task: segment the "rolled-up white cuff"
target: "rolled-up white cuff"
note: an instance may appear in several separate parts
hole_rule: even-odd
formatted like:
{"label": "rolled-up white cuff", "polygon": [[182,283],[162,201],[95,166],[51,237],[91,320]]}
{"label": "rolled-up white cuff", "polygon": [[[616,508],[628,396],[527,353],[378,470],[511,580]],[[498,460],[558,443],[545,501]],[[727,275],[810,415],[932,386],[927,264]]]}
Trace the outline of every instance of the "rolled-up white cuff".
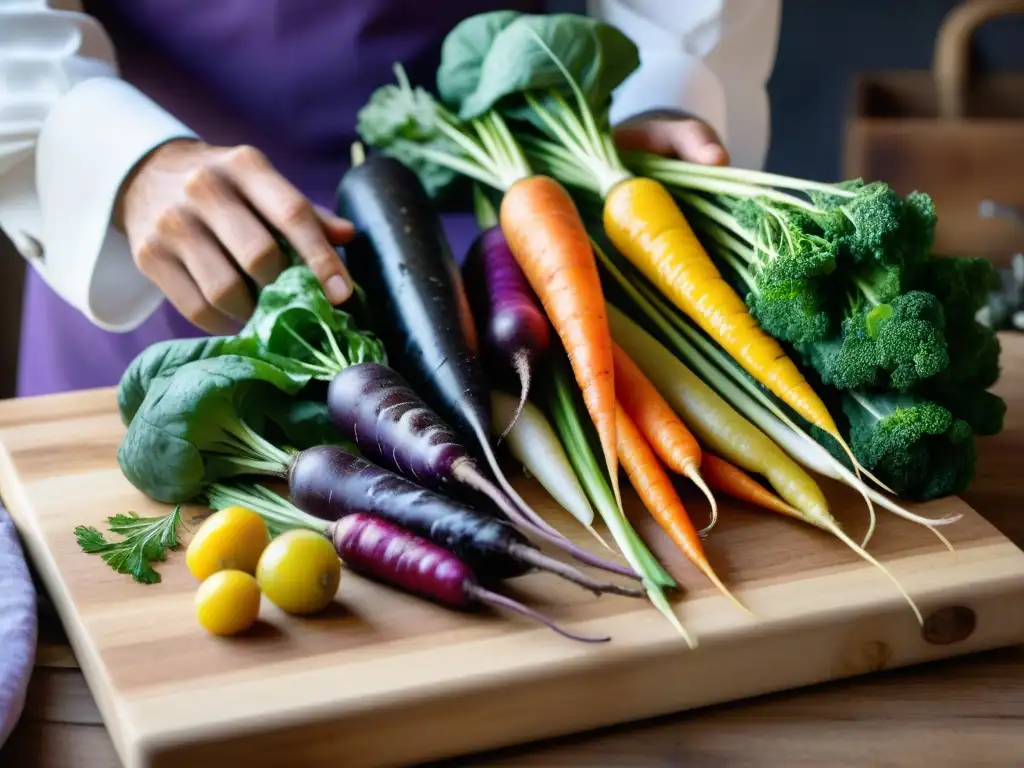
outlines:
{"label": "rolled-up white cuff", "polygon": [[194,132],[128,83],[114,78],[98,77],[78,83],[55,104],[43,124],[36,149],[36,183],[43,221],[44,254],[32,262],[49,285],[99,327],[113,331],[130,331],[139,325],[158,307],[163,295],[135,266],[126,237],[112,226],[111,218],[120,187],[140,159],[160,145],[174,139],[196,137]]}

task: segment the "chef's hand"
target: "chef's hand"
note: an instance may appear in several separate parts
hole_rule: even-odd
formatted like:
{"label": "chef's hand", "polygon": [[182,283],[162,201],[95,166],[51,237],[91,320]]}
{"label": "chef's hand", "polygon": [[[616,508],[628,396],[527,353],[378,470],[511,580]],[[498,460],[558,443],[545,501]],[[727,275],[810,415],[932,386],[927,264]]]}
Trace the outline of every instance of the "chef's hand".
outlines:
{"label": "chef's hand", "polygon": [[625,122],[616,128],[614,136],[617,147],[623,150],[642,150],[656,154],[675,157],[686,161],[708,165],[728,165],[729,156],[713,128],[701,120],[687,116],[667,114],[662,112],[653,112],[640,115]]}
{"label": "chef's hand", "polygon": [[353,224],[313,205],[278,173],[258,150],[248,146],[218,147],[192,140],[176,140],[161,146],[140,163],[123,186],[116,213],[117,223],[127,236],[136,265],[189,321],[210,334],[231,334],[251,316],[254,300],[241,274],[247,275],[260,287],[272,282],[288,264],[264,220],[281,232],[319,278],[331,303],[339,304],[351,295],[351,280],[335,249],[353,238]]}

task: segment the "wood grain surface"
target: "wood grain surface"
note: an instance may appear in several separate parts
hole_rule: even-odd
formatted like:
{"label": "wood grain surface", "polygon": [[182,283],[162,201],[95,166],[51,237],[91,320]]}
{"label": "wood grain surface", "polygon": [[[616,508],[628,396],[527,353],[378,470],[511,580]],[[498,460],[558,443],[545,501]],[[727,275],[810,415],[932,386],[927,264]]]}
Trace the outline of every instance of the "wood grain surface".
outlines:
{"label": "wood grain surface", "polygon": [[[458,618],[382,593],[350,576],[339,595],[350,610],[303,627],[268,614],[268,623],[283,629],[258,637],[244,649],[210,651],[185,610],[194,588],[169,561],[159,595],[135,596],[136,588],[68,547],[53,547],[62,582],[47,576],[47,556],[38,557],[31,530],[26,534],[34,559],[51,587],[67,583],[67,603],[81,601],[79,630],[96,626],[95,665],[111,672],[97,674],[72,619],[66,622],[107,720],[128,712],[135,732],[157,706],[163,719],[186,708],[207,712],[219,700],[215,688],[257,694],[264,682],[296,675],[337,664],[349,690],[358,686],[360,660],[372,653],[436,654],[435,641],[458,647],[454,668],[465,683],[467,663],[477,674],[484,649],[507,649],[518,674],[536,658],[557,658],[545,680],[524,681],[537,697],[513,696],[503,711],[474,700],[472,708],[458,707],[459,723],[438,730],[473,728],[480,715],[502,715],[504,724],[541,715],[547,721],[564,719],[563,711],[604,722],[609,708],[618,720],[625,705],[640,708],[629,718],[677,707],[681,693],[663,694],[673,681],[685,688],[683,707],[913,661],[921,641],[910,616],[875,570],[863,568],[818,534],[744,510],[735,510],[711,544],[711,556],[762,618],[755,631],[676,561],[670,564],[691,589],[680,612],[704,641],[696,653],[686,652],[651,610],[624,599],[595,601],[560,587],[542,602],[558,617],[587,628],[611,627],[619,650],[595,663],[589,652],[507,620]],[[784,694],[750,705],[721,707],[644,726],[622,728],[582,742],[576,738],[538,750],[467,758],[458,764],[527,765],[739,765],[901,764],[896,744],[933,731],[933,743],[923,752],[919,742],[905,765],[934,752],[929,764],[952,765],[955,755],[983,755],[987,765],[1019,764],[1020,748],[994,724],[1022,712],[1020,651],[1008,651],[940,669],[916,668],[858,686],[862,694],[849,698],[849,684],[833,684],[814,694]],[[84,393],[75,399],[25,403],[17,415],[0,407],[0,431],[16,437],[12,457],[32,457],[25,469],[25,490],[44,486],[40,531],[55,541],[67,536],[66,521],[87,523],[97,490],[89,478],[105,474],[102,458],[109,422],[109,393]],[[0,761],[31,754],[31,765],[115,766],[110,743],[75,670],[42,668],[35,682],[26,721]],[[962,556],[953,564],[923,530],[884,518],[875,547],[928,610],[946,603],[965,573],[990,572],[1005,544],[989,525],[972,516],[949,530]],[[1010,450],[1024,438],[1012,406],[1007,432],[982,446],[983,459],[974,498],[1019,509],[1023,495]],[[964,698],[944,723],[992,722],[971,732],[935,725],[936,695],[929,686],[959,686]],[[571,674],[574,663],[587,669],[587,684],[570,696],[550,679]],[[797,663],[813,670],[807,678],[781,683],[771,678]],[[1021,382],[1023,349],[1015,336],[1006,358]],[[413,749],[426,743],[418,727],[404,717],[401,730]],[[842,503],[851,532],[862,530],[862,511]],[[185,679],[205,680],[202,697],[180,692]],[[451,697],[464,695],[442,673],[430,672]],[[188,756],[197,766],[218,760],[216,749]],[[529,577],[521,590],[534,597],[547,581]],[[60,435],[63,448],[54,451],[42,436],[47,430]],[[1000,620],[1020,620],[1019,604],[998,612]],[[323,638],[354,633],[335,649]],[[332,729],[298,732],[332,740]],[[374,633],[375,642],[358,647],[359,634]],[[785,643],[764,625],[785,627]],[[801,601],[805,614],[779,604]],[[982,608],[975,640],[988,623]],[[428,746],[402,759],[416,759],[430,751]],[[104,706],[104,687],[118,690]],[[289,685],[273,685],[279,701]],[[363,721],[365,739],[379,738]],[[25,422],[51,425],[26,431]],[[402,662],[390,661],[389,670],[402,670]],[[159,610],[162,622],[144,619]],[[724,688],[750,688],[761,691],[720,691]],[[872,618],[875,603],[885,608]]]}

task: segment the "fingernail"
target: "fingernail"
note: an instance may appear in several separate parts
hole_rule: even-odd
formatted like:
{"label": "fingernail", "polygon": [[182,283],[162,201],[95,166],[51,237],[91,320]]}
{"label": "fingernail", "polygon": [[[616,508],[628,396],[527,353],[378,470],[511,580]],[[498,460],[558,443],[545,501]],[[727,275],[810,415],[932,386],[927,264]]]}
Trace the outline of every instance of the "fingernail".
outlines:
{"label": "fingernail", "polygon": [[706,163],[719,163],[724,162],[726,155],[724,148],[717,144],[713,143],[708,143],[702,150],[702,154]]}
{"label": "fingernail", "polygon": [[327,281],[325,285],[325,293],[332,304],[339,304],[348,299],[351,294],[351,286],[344,278],[339,275],[333,275]]}

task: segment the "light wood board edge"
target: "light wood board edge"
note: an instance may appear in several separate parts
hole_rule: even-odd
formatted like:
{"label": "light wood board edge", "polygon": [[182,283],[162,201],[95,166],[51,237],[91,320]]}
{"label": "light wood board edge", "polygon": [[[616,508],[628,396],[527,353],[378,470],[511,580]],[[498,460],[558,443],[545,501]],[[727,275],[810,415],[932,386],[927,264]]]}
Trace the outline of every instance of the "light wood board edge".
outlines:
{"label": "light wood board edge", "polygon": [[128,764],[127,744],[133,740],[120,726],[127,721],[118,710],[118,703],[110,680],[95,648],[89,641],[85,628],[64,583],[57,562],[45,544],[45,536],[30,511],[31,507],[26,488],[19,480],[11,455],[0,441],[0,486],[3,496],[3,502],[21,535],[22,543],[38,572],[60,617],[72,649],[122,762]]}

